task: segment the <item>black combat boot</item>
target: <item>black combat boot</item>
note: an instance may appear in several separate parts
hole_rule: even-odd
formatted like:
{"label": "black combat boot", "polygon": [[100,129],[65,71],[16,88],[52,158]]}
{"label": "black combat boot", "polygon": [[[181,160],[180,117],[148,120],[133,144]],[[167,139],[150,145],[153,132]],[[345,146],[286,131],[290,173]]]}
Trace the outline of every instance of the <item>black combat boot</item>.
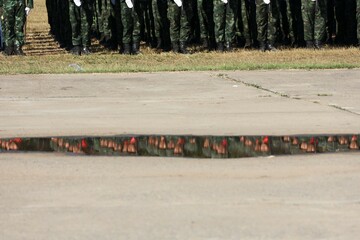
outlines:
{"label": "black combat boot", "polygon": [[322,42],[319,40],[315,40],[314,45],[315,49],[319,50],[323,48]]}
{"label": "black combat boot", "polygon": [[3,52],[3,55],[8,56],[14,55],[13,54],[13,50],[14,50],[12,46],[6,46]]}
{"label": "black combat boot", "polygon": [[219,43],[218,41],[216,50],[219,52],[224,52],[224,43],[220,42]]}
{"label": "black combat boot", "polygon": [[80,46],[74,46],[70,51],[71,54],[76,55],[80,55],[81,51],[81,50]]}
{"label": "black combat boot", "polygon": [[314,49],[314,42],[312,41],[306,41],[306,48],[309,49]]}
{"label": "black combat boot", "polygon": [[136,42],[132,44],[132,54],[134,55],[136,55],[140,54],[140,43],[138,42]]}
{"label": "black combat boot", "polygon": [[180,42],[180,45],[179,52],[183,54],[189,54],[189,51],[188,51],[186,42]]}
{"label": "black combat boot", "polygon": [[172,45],[172,51],[175,53],[179,53],[180,50],[179,45],[177,42],[173,42]]}
{"label": "black combat boot", "polygon": [[261,52],[265,52],[267,49],[266,43],[264,42],[259,42],[259,49]]}
{"label": "black combat boot", "polygon": [[131,48],[130,44],[124,44],[124,46],[122,54],[126,55],[130,55],[131,53]]}
{"label": "black combat boot", "polygon": [[19,46],[15,45],[14,48],[14,55],[23,56],[25,56],[25,54],[22,49],[22,46]]}
{"label": "black combat boot", "polygon": [[91,53],[88,46],[84,46],[81,50],[81,55],[87,55],[91,54]]}

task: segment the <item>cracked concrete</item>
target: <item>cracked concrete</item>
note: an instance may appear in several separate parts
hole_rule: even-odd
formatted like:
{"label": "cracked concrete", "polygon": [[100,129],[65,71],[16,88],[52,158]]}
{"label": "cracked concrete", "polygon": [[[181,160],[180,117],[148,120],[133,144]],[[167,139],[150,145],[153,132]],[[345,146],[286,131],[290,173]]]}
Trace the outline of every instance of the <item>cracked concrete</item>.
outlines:
{"label": "cracked concrete", "polygon": [[279,135],[302,134],[356,134],[360,132],[360,105],[360,96],[358,92],[360,88],[360,70],[344,70],[310,71],[290,70],[288,71],[266,71],[196,72],[148,73],[116,74],[37,75],[0,76],[0,137],[83,135],[146,134],[185,134],[208,135]]}

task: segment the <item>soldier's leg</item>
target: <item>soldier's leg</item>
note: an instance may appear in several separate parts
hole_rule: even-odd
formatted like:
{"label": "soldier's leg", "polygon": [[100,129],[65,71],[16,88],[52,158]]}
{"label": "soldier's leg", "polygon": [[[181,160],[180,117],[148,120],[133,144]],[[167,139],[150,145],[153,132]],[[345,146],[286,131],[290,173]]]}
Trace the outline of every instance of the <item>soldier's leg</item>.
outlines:
{"label": "soldier's leg", "polygon": [[314,25],[315,11],[316,3],[312,1],[302,1],[302,14],[304,26],[304,40],[306,41],[307,47],[308,48],[313,48],[314,34]]}
{"label": "soldier's leg", "polygon": [[251,47],[253,44],[252,38],[251,27],[250,10],[250,4],[249,0],[242,0],[240,1],[241,5],[241,12],[240,16],[243,24],[243,35],[245,39],[245,43],[244,48],[251,48]]}
{"label": "soldier's leg", "polygon": [[322,46],[322,42],[325,40],[326,36],[326,27],[327,11],[326,0],[318,0],[317,3],[315,15],[314,32],[314,40],[315,40],[314,44],[315,48],[320,49]]}
{"label": "soldier's leg", "polygon": [[180,10],[180,38],[179,40],[180,44],[179,49],[180,53],[187,54],[188,52],[187,48],[187,44],[191,37],[191,31],[192,31],[190,22],[193,16],[192,1],[190,0],[184,0],[183,2],[183,6]]}
{"label": "soldier's leg", "polygon": [[128,7],[124,0],[121,0],[121,16],[123,28],[123,35],[122,39],[124,51],[123,50],[123,54],[131,54],[131,48],[132,38],[133,26],[132,9]]}
{"label": "soldier's leg", "polygon": [[24,44],[24,27],[26,19],[25,12],[25,6],[24,4],[20,4],[16,9],[15,18],[15,33],[14,52],[17,55],[24,55],[24,53],[22,51],[22,47]]}
{"label": "soldier's leg", "polygon": [[352,45],[356,43],[356,0],[345,0],[346,3],[345,8],[346,16],[345,20],[346,22],[346,26],[345,33],[346,39],[345,43],[348,45]]}
{"label": "soldier's leg", "polygon": [[71,25],[72,35],[72,43],[73,47],[71,51],[72,54],[76,55],[80,55],[81,49],[81,16],[80,7],[77,7],[72,0],[69,0],[69,12]]}
{"label": "soldier's leg", "polygon": [[4,34],[4,39],[5,47],[4,54],[7,55],[12,55],[13,53],[14,46],[15,40],[15,19],[16,5],[18,4],[11,2],[7,2],[3,7],[3,13],[4,21],[3,21],[5,26],[3,34]]}
{"label": "soldier's leg", "polygon": [[90,54],[89,47],[91,44],[90,33],[90,29],[92,24],[93,18],[93,9],[91,5],[87,3],[83,3],[81,10],[81,38],[82,48],[81,53],[82,55],[86,55]]}
{"label": "soldier's leg", "polygon": [[217,46],[217,50],[220,51],[224,51],[225,36],[226,12],[226,5],[229,3],[225,4],[220,0],[214,2],[214,12],[215,32],[215,38]]}
{"label": "soldier's leg", "polygon": [[161,35],[162,21],[160,14],[159,9],[160,0],[152,0],[152,7],[153,21],[154,27],[153,25],[154,31],[154,36],[156,39],[156,49],[161,49],[162,45],[162,39]]}
{"label": "soldier's leg", "polygon": [[135,1],[134,7],[133,7],[131,12],[133,21],[132,41],[132,54],[136,55],[140,53],[140,49],[141,33],[141,27],[140,18],[139,14],[142,14],[142,11],[140,11],[140,6],[139,1]]}
{"label": "soldier's leg", "polygon": [[258,33],[258,40],[260,44],[260,50],[265,52],[266,48],[267,36],[268,28],[268,24],[269,18],[268,20],[269,12],[269,4],[266,4],[262,1],[264,0],[256,0],[256,18]]}
{"label": "soldier's leg", "polygon": [[280,24],[280,15],[279,2],[276,0],[272,0],[270,6],[270,10],[268,24],[268,30],[267,34],[268,44],[267,48],[272,51],[276,50],[274,46],[276,42],[279,38],[279,34],[278,27]]}
{"label": "soldier's leg", "polygon": [[172,48],[174,52],[179,52],[180,31],[181,25],[180,27],[181,15],[181,7],[179,7],[171,0],[169,1],[168,2],[168,18],[170,22],[170,36]]}
{"label": "soldier's leg", "polygon": [[102,43],[107,44],[109,44],[109,41],[111,37],[110,17],[111,11],[110,0],[102,0],[101,3],[101,8],[102,6],[101,13],[101,21],[100,21],[102,24],[101,28],[103,33],[104,38],[102,39]]}
{"label": "soldier's leg", "polygon": [[225,48],[227,51],[231,51],[232,49],[232,43],[234,42],[235,38],[235,17],[237,13],[238,4],[238,0],[229,0],[229,2],[226,7],[226,11],[225,36]]}
{"label": "soldier's leg", "polygon": [[121,48],[122,44],[122,37],[123,29],[121,19],[121,11],[120,0],[116,0],[115,3],[114,8],[115,24],[115,28],[116,32],[115,36],[114,36],[116,40],[115,40],[117,44],[120,49],[120,53],[122,50]]}

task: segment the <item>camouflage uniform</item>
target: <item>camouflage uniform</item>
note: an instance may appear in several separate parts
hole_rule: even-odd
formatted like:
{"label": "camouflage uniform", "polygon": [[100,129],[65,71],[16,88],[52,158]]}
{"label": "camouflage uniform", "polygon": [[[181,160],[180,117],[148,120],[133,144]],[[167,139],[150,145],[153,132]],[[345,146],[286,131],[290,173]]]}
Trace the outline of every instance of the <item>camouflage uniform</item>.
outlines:
{"label": "camouflage uniform", "polygon": [[186,46],[191,34],[191,28],[189,20],[188,10],[189,4],[189,0],[182,0],[182,7],[178,7],[173,0],[168,0],[168,18],[170,22],[170,35],[173,52],[188,53]]}
{"label": "camouflage uniform", "polygon": [[90,30],[93,20],[93,4],[92,0],[83,1],[80,7],[76,6],[73,0],[69,0],[69,7],[70,19],[72,31],[72,43],[74,47],[71,52],[76,55],[83,54],[85,55],[90,53],[88,48],[91,44],[90,37]]}
{"label": "camouflage uniform", "polygon": [[327,13],[326,0],[315,0],[317,1],[309,0],[302,0],[302,13],[304,24],[304,38],[307,44],[307,48],[313,48],[320,49],[322,46],[322,42],[326,36],[326,29]]}
{"label": "camouflage uniform", "polygon": [[123,31],[122,40],[124,51],[121,53],[126,54],[137,54],[139,53],[140,41],[140,25],[138,16],[136,10],[139,6],[139,1],[135,0],[132,8],[129,8],[126,3],[125,0],[121,0],[120,2],[121,12],[121,18],[123,27]]}
{"label": "camouflage uniform", "polygon": [[3,8],[3,18],[4,18],[3,22],[5,26],[4,33],[5,51],[3,52],[7,55],[15,54],[18,55],[23,55],[22,48],[24,44],[24,26],[26,19],[25,7],[33,8],[33,0],[28,0],[27,4],[25,4],[25,0],[0,0],[0,7]]}
{"label": "camouflage uniform", "polygon": [[211,48],[211,44],[214,40],[215,36],[214,31],[214,21],[213,17],[214,13],[214,5],[213,0],[197,0],[197,4],[198,14],[200,29],[200,38],[203,44],[204,49],[208,49]]}
{"label": "camouflage uniform", "polygon": [[110,20],[112,8],[111,10],[111,4],[110,0],[101,0],[101,12],[100,16],[99,16],[101,20],[98,22],[102,24],[103,25],[99,27],[102,31],[103,36],[102,43],[108,43],[111,37],[111,31]]}
{"label": "camouflage uniform", "polygon": [[302,37],[303,28],[301,12],[301,0],[286,0],[286,12],[288,23],[288,33],[287,31],[288,36],[285,36],[289,38],[291,46],[295,46],[295,44],[299,44],[302,40],[303,36]]}
{"label": "camouflage uniform", "polygon": [[154,20],[154,31],[155,37],[157,41],[157,45],[156,48],[159,49],[163,48],[163,49],[167,50],[169,47],[170,38],[169,27],[169,21],[167,17],[168,5],[168,0],[152,0],[152,9]]}
{"label": "camouflage uniform", "polygon": [[279,6],[277,0],[271,0],[270,4],[266,4],[263,0],[256,0],[257,6],[257,10],[256,14],[258,31],[258,40],[260,44],[260,50],[263,51],[269,50],[272,51],[276,50],[274,46],[278,35],[277,26],[279,26]]}
{"label": "camouflage uniform", "polygon": [[215,37],[218,51],[224,51],[224,47],[227,50],[231,50],[231,45],[235,38],[235,17],[237,13],[238,4],[238,0],[229,0],[226,4],[220,0],[215,0],[214,5],[214,10],[215,32]]}
{"label": "camouflage uniform", "polygon": [[256,28],[256,22],[252,21],[256,13],[256,9],[255,2],[254,0],[240,0],[238,17],[240,26],[239,27],[239,28],[242,33],[243,38],[245,39],[245,43],[244,48],[251,48],[257,35],[255,31],[252,29]]}
{"label": "camouflage uniform", "polygon": [[335,10],[336,18],[338,26],[337,28],[338,30],[336,36],[336,42],[342,44],[350,45],[355,43],[356,41],[356,0],[336,0],[335,3]]}

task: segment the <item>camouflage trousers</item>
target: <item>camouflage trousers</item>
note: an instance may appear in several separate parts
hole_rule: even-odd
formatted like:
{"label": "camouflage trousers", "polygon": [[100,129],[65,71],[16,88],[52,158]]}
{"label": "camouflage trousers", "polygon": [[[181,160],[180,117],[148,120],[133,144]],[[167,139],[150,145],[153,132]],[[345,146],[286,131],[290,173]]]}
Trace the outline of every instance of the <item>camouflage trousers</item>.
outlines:
{"label": "camouflage trousers", "polygon": [[98,28],[101,29],[103,34],[107,37],[109,38],[111,37],[111,33],[110,18],[112,9],[110,0],[101,0],[101,12],[100,16],[101,20],[98,22],[102,24],[102,26]]}
{"label": "camouflage trousers", "polygon": [[4,0],[3,5],[3,18],[4,16],[3,24],[4,26],[3,31],[5,46],[11,47],[15,45],[20,46],[24,45],[24,26],[26,18],[25,13],[25,1],[14,1]]}
{"label": "camouflage trousers", "polygon": [[120,4],[121,10],[121,19],[123,27],[122,43],[124,44],[139,43],[141,39],[140,38],[140,24],[138,15],[136,10],[139,6],[139,2],[137,1],[134,2],[134,7],[130,9],[125,2],[125,0],[121,0]]}
{"label": "camouflage trousers", "polygon": [[302,22],[301,9],[301,1],[299,0],[286,0],[286,10],[288,22],[289,23],[288,36],[291,40],[295,40],[300,41],[300,33],[302,30],[299,29],[303,28]]}
{"label": "camouflage trousers", "polygon": [[90,28],[92,24],[93,18],[92,20],[93,14],[93,6],[85,2],[79,7],[78,7],[74,4],[73,0],[69,0],[69,8],[70,20],[72,31],[72,44],[75,46],[90,46],[91,42],[90,41]]}
{"label": "camouflage trousers", "polygon": [[214,4],[212,0],[197,0],[197,7],[199,20],[200,30],[200,38],[203,39],[210,39],[213,37],[214,33],[214,21],[213,17],[214,13]]}
{"label": "camouflage trousers", "polygon": [[327,8],[326,4],[326,0],[318,0],[314,1],[310,0],[302,0],[302,13],[304,25],[304,40],[307,41],[314,41],[312,40],[322,41],[325,39],[326,35]]}
{"label": "camouflage trousers", "polygon": [[274,44],[277,38],[277,26],[279,26],[279,8],[278,1],[276,0],[271,0],[271,4],[265,4],[263,0],[256,0],[257,5],[256,10],[256,19],[258,31],[258,41],[260,42],[264,42],[268,41],[272,44]]}
{"label": "camouflage trousers", "polygon": [[240,0],[239,8],[239,12],[238,17],[239,21],[241,21],[242,25],[242,34],[245,39],[250,40],[251,40],[252,33],[251,32],[251,18],[250,20],[251,14],[251,4],[249,0]]}
{"label": "camouflage trousers", "polygon": [[170,34],[171,42],[174,43],[182,42],[186,42],[189,40],[191,32],[191,28],[189,18],[189,12],[186,12],[190,9],[188,7],[189,1],[187,0],[183,0],[183,4],[182,7],[179,7],[175,4],[173,0],[169,0],[168,3],[168,18],[170,22]]}
{"label": "camouflage trousers", "polygon": [[236,28],[235,23],[235,19],[237,12],[238,4],[238,0],[228,0],[228,3],[226,4],[219,0],[215,0],[217,1],[214,1],[214,11],[215,33],[215,39],[217,43],[234,42]]}

